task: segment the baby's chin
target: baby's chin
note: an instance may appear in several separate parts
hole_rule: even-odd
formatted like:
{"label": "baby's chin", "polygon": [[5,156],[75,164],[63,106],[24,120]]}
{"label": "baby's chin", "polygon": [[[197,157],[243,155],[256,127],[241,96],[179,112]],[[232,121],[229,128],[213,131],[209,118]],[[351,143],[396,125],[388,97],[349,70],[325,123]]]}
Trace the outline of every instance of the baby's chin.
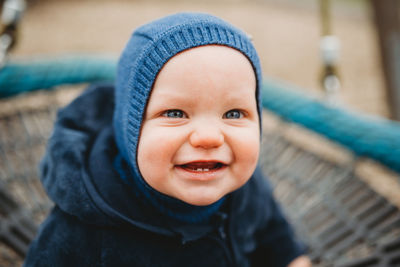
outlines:
{"label": "baby's chin", "polygon": [[243,186],[243,185],[247,180],[243,180],[243,183],[232,185],[228,185],[230,186],[225,185],[223,189],[221,186],[210,187],[208,186],[202,187],[186,188],[186,190],[181,190],[174,193],[173,197],[178,199],[188,204],[196,206],[206,206],[211,205],[217,202],[225,196]]}
{"label": "baby's chin", "polygon": [[204,195],[196,196],[192,194],[193,195],[188,196],[184,196],[176,197],[180,200],[188,204],[196,206],[206,206],[211,205],[217,202],[226,195],[220,195],[206,196]]}

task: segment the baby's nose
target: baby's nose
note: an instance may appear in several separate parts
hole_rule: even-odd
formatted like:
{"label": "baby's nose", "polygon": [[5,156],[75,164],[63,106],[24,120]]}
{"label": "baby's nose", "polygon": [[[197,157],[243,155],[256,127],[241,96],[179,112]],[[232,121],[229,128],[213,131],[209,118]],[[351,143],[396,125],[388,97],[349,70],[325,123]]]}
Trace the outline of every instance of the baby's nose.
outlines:
{"label": "baby's nose", "polygon": [[209,123],[205,123],[205,124],[198,125],[191,134],[190,137],[190,144],[194,147],[199,147],[208,149],[211,148],[216,148],[220,146],[224,143],[224,136],[220,129],[216,126]]}

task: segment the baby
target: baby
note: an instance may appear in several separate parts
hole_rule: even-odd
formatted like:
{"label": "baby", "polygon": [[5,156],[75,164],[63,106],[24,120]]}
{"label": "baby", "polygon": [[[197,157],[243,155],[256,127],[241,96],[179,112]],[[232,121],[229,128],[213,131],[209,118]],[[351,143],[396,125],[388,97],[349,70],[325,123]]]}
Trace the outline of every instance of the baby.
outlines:
{"label": "baby", "polygon": [[55,207],[40,229],[38,236],[32,244],[24,266],[289,266],[310,266],[308,258],[302,255],[304,251],[295,240],[292,230],[274,200],[270,188],[257,167],[260,146],[261,118],[260,94],[261,72],[259,60],[252,43],[242,31],[210,14],[184,13],[166,17],[138,28],[133,34],[120,58],[115,86],[103,84],[93,85],[68,106],[60,111],[41,166],[41,180]]}

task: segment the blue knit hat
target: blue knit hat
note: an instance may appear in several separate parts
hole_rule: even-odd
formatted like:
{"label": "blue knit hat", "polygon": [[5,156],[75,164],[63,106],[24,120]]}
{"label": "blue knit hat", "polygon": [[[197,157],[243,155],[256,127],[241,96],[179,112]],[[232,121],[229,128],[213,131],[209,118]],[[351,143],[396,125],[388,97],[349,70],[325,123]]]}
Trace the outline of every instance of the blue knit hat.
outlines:
{"label": "blue knit hat", "polygon": [[244,32],[224,21],[214,16],[201,13],[181,13],[168,16],[139,27],[132,35],[121,56],[118,66],[115,97],[116,106],[113,120],[116,143],[122,156],[130,165],[135,175],[141,176],[137,164],[137,149],[142,122],[149,96],[158,73],[166,62],[175,55],[190,48],[212,44],[228,46],[240,51],[249,59],[254,69],[257,81],[256,95],[261,128],[261,103],[260,99],[261,69],[258,56],[249,38]]}

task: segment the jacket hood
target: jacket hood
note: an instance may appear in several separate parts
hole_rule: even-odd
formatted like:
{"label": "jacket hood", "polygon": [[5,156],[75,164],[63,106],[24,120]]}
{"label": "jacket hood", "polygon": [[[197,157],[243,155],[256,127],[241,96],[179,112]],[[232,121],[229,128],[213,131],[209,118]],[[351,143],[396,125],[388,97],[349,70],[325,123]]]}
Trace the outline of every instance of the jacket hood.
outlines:
{"label": "jacket hood", "polygon": [[53,132],[48,142],[45,155],[40,165],[40,174],[43,185],[51,200],[65,212],[75,216],[87,223],[102,225],[113,225],[132,224],[149,230],[171,235],[172,232],[148,223],[142,219],[152,215],[139,205],[133,205],[137,202],[131,188],[120,179],[113,167],[113,160],[118,152],[113,138],[112,121],[114,106],[114,90],[112,85],[103,84],[91,86],[79,97],[66,107],[58,112]]}

